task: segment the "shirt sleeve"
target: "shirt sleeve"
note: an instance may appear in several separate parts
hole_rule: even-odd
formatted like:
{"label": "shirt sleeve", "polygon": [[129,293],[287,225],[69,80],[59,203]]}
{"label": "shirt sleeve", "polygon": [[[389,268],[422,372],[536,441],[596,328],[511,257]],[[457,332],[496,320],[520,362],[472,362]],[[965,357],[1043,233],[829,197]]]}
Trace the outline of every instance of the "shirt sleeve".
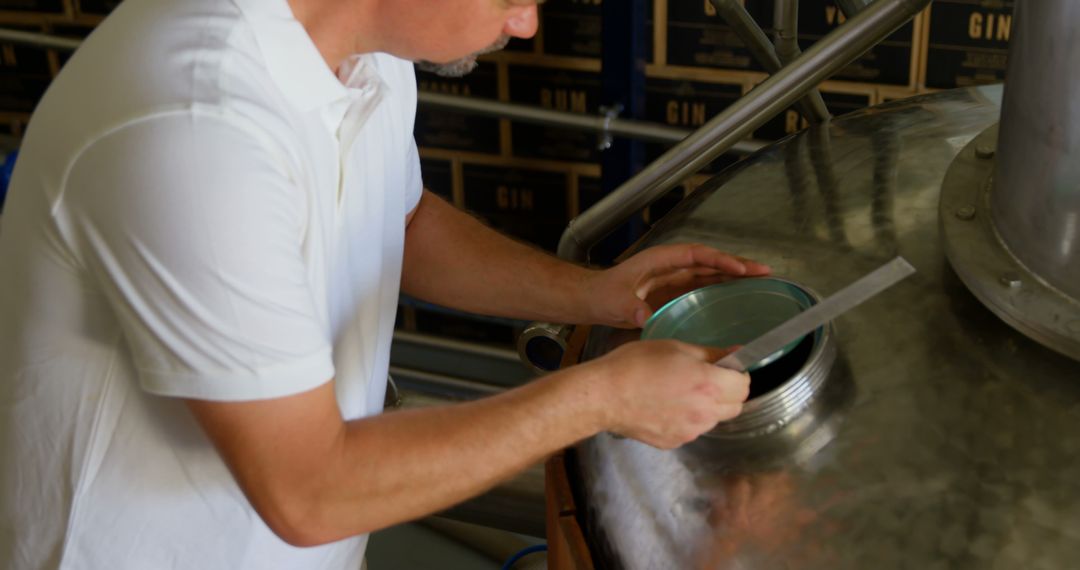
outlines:
{"label": "shirt sleeve", "polygon": [[132,122],[91,144],[71,168],[59,206],[69,227],[73,249],[114,311],[145,390],[161,395],[214,400],[246,400],[279,397],[311,389],[333,378],[330,334],[324,310],[310,287],[310,263],[306,258],[308,196],[287,167],[285,157],[261,132],[218,117],[181,113]]}

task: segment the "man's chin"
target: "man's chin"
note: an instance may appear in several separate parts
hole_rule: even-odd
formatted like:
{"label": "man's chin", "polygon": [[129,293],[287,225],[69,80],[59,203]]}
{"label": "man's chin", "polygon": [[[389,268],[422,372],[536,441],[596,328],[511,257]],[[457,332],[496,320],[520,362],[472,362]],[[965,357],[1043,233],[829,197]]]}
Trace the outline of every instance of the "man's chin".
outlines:
{"label": "man's chin", "polygon": [[478,65],[477,60],[475,55],[471,55],[446,63],[436,63],[423,60],[419,60],[415,62],[416,66],[423,71],[431,72],[443,77],[461,77],[473,71]]}
{"label": "man's chin", "polygon": [[489,46],[481,50],[456,60],[445,63],[436,63],[424,60],[419,60],[415,62],[418,68],[424,71],[432,72],[444,77],[461,77],[473,71],[477,66],[477,57],[481,55],[494,52],[503,49],[511,39],[510,35],[502,34]]}

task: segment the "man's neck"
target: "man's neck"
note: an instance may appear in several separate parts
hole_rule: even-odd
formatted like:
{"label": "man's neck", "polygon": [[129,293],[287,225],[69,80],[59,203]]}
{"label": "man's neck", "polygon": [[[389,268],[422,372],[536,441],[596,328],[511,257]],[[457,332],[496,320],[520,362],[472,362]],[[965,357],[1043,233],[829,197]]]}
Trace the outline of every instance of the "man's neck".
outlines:
{"label": "man's neck", "polygon": [[329,67],[336,73],[342,62],[352,54],[380,51],[378,29],[373,16],[375,2],[370,0],[287,0],[296,18],[302,24]]}

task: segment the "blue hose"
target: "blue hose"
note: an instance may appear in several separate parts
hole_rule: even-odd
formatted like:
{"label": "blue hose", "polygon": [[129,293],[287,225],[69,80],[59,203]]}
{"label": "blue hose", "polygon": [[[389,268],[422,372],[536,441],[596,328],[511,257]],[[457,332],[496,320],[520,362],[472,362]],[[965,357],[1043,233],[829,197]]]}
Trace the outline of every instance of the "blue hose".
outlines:
{"label": "blue hose", "polygon": [[523,549],[509,558],[502,567],[501,570],[510,570],[516,562],[528,555],[536,552],[547,551],[547,544],[536,544]]}
{"label": "blue hose", "polygon": [[13,151],[9,154],[8,154],[0,167],[0,210],[2,210],[8,187],[10,181],[18,151]]}

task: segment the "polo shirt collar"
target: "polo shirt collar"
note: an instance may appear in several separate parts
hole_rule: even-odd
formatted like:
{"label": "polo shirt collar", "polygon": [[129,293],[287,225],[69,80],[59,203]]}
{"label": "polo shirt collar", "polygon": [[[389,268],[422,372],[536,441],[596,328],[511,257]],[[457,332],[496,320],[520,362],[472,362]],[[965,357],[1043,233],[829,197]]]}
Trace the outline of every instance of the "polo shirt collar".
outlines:
{"label": "polo shirt collar", "polygon": [[326,105],[334,101],[347,97],[347,89],[328,66],[304,27],[295,17],[286,0],[233,0],[252,28],[272,79],[290,102],[302,111],[309,111]]}

